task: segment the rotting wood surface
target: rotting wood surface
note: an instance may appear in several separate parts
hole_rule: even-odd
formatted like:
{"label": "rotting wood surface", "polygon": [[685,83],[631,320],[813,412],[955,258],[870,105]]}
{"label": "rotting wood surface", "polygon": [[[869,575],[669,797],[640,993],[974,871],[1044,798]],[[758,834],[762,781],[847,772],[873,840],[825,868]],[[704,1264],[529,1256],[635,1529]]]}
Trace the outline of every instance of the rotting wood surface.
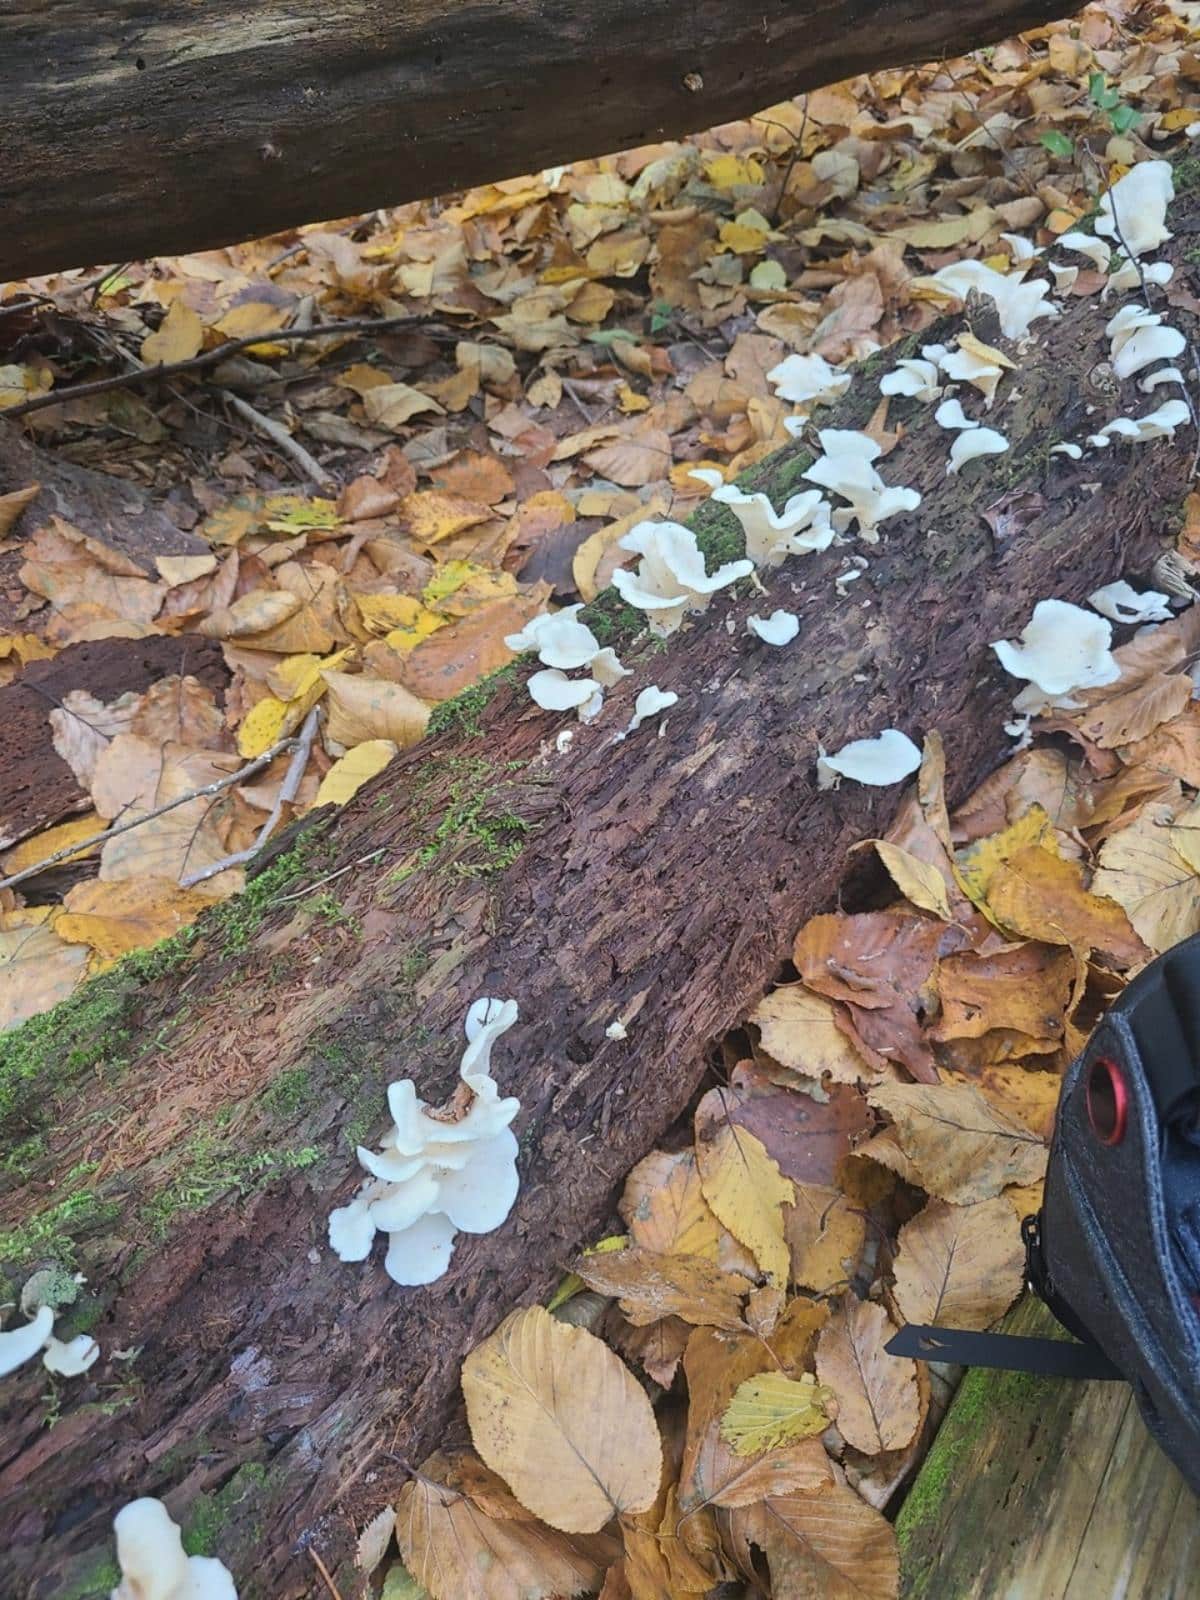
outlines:
{"label": "rotting wood surface", "polygon": [[717,0],[611,0],[585,6],[574,0],[357,0],[208,0],[200,12],[191,0],[114,0],[100,8],[74,0],[19,0],[0,9],[0,215],[0,278],[214,246],[322,217],[337,217],[672,137],[745,116],[795,93],[869,70],[953,55],[1071,12],[1068,0],[778,0],[770,6],[733,5]]}
{"label": "rotting wood surface", "polygon": [[[770,603],[799,611],[799,640],[775,651],[745,633],[762,597],[722,601],[612,692],[604,717],[556,753],[561,720],[532,709],[520,683],[503,683],[481,712],[411,751],[359,794],[260,918],[252,899],[219,910],[190,956],[156,955],[107,981],[98,1022],[51,1020],[53,1048],[13,1093],[5,1132],[33,1140],[29,1181],[0,1200],[8,1247],[62,1231],[76,1240],[104,1358],[86,1379],[62,1389],[51,1428],[41,1370],[25,1369],[0,1391],[0,1520],[11,1542],[0,1560],[0,1592],[23,1597],[100,1594],[113,1512],[136,1494],[158,1494],[186,1522],[205,1506],[210,1543],[239,1577],[243,1600],[288,1600],[312,1592],[311,1546],[353,1594],[352,1536],[448,1429],[462,1356],[515,1304],[545,1295],[574,1249],[602,1228],[624,1174],[686,1106],[704,1072],[706,1046],[743,1016],[783,960],[799,922],[834,901],[850,846],[885,831],[900,796],[851,786],[825,794],[814,788],[815,749],[892,726],[944,735],[953,799],[967,794],[1004,753],[1012,684],[997,671],[987,641],[1019,631],[1038,597],[1075,599],[1123,573],[1143,573],[1166,542],[1190,472],[1192,442],[1105,451],[1078,463],[1046,453],[1056,439],[1081,437],[1118,409],[1144,410],[1136,391],[1100,397],[1092,378],[1108,355],[1096,300],[1078,300],[1021,355],[1014,400],[994,413],[1012,448],[947,478],[948,436],[912,401],[892,409],[912,430],[882,464],[885,480],[922,489],[920,512],[888,523],[868,570],[843,599],[832,589],[838,551],[792,561],[771,580]],[[496,1234],[461,1240],[449,1274],[428,1290],[399,1291],[379,1262],[342,1266],[325,1247],[325,1216],[359,1181],[350,1145],[382,1132],[384,1082],[410,1074],[430,1101],[451,1086],[467,1004],[484,993],[517,999],[522,1018],[495,1053],[501,1092],[520,1095],[521,1193],[511,1218]],[[638,689],[653,681],[681,695],[660,738],[651,726],[615,745]],[[859,378],[830,424],[861,425],[892,355]],[[797,486],[805,455],[791,449],[757,472],[778,502]],[[55,1213],[77,1190],[92,1197],[81,1219]],[[1172,220],[1184,235],[1198,208],[1183,199]],[[124,1368],[109,1353],[132,1347],[142,1352]],[[995,323],[979,314],[975,331],[994,342]],[[1182,287],[1192,271],[1173,245]],[[605,1037],[619,1017],[628,1039]]]}

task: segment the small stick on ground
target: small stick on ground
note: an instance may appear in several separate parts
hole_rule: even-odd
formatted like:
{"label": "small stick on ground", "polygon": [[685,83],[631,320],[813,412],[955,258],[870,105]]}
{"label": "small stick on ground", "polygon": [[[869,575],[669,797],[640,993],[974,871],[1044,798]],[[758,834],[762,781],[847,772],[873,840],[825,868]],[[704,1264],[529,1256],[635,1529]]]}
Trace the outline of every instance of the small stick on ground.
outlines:
{"label": "small stick on ground", "polygon": [[267,417],[228,390],[216,390],[222,399],[239,415],[273,443],[279,450],[293,461],[303,474],[320,488],[331,488],[333,481],[330,474],[287,430],[282,424]]}

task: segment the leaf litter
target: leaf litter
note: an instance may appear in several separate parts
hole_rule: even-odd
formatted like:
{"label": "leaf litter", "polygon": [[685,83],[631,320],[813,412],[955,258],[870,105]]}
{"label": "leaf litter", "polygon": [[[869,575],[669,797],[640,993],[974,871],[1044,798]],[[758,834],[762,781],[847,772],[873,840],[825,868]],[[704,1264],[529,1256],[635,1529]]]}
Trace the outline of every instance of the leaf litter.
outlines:
{"label": "leaf litter", "polygon": [[[172,515],[211,549],[145,568],[40,506],[36,484],[0,499],[5,581],[0,683],[75,643],[194,633],[219,642],[230,678],[222,698],[185,673],[106,705],[77,689],[51,716],[54,749],[78,780],[82,815],[6,843],[8,875],[64,852],[77,877],[59,896],[0,890],[0,1027],[49,1007],[104,964],[172,933],[244,881],[230,857],[251,850],[279,805],[299,730],[318,706],[322,725],[277,823],[353,794],[425,733],[433,708],[514,658],[505,641],[546,608],[591,600],[629,560],[621,539],[647,515],[684,515],[704,492],[695,465],[731,479],[787,442],[791,404],[807,407],[845,364],[932,323],[941,303],[931,275],[969,253],[997,275],[1018,263],[1017,234],[1048,247],[1092,213],[1099,190],[1195,121],[1200,62],[1182,7],[1114,0],[973,57],[851,80],[703,135],[221,251],[122,267],[83,296],[80,273],[6,287],[2,301],[46,294],[73,336],[39,330],[25,314],[0,321],[0,407],[63,395],[27,417],[38,441],[170,496]],[[888,838],[872,842],[897,894],[888,904],[818,916],[796,932],[793,965],[726,1044],[725,1065],[676,1139],[630,1172],[619,1205],[626,1229],[579,1257],[550,1310],[518,1310],[469,1357],[462,1376],[474,1451],[438,1452],[400,1493],[388,1594],[503,1597],[589,1593],[635,1600],[762,1584],[764,1559],[774,1595],[896,1596],[899,1563],[888,1511],[911,1477],[947,1399],[942,1381],[882,1350],[905,1319],[988,1327],[1022,1290],[1021,1216],[1037,1205],[1058,1081],[1098,1011],[1151,954],[1200,929],[1200,730],[1190,673],[1197,628],[1189,614],[1145,628],[1115,653],[1121,675],[1033,718],[1029,742],[951,815],[934,734]],[[205,383],[72,396],[114,346],[144,363],[181,361],[244,339]],[[301,458],[239,421],[231,394],[318,456],[324,494],[297,480]],[[280,332],[351,318],[412,320],[369,337],[279,338]],[[1200,558],[1200,499],[1193,497],[1178,544],[1185,563]],[[989,347],[967,348],[961,358],[994,393]],[[771,379],[780,368],[819,383],[807,402]],[[105,823],[145,814],[144,826],[93,847]],[[1067,292],[1097,293],[1103,275],[1084,266]],[[912,381],[934,396],[939,364],[925,360]]]}

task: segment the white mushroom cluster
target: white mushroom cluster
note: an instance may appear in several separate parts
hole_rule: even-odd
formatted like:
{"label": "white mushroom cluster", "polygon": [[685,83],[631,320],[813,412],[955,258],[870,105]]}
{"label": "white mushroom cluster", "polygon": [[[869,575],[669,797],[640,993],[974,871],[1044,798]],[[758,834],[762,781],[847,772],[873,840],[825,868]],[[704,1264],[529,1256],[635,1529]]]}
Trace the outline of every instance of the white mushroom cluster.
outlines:
{"label": "white mushroom cluster", "polygon": [[237,1592],[230,1571],[217,1559],[184,1553],[181,1531],[160,1500],[145,1497],[126,1504],[113,1520],[121,1582],[111,1591],[110,1600],[237,1600]]}
{"label": "white mushroom cluster", "polygon": [[930,281],[946,293],[964,301],[974,292],[990,298],[995,305],[1002,333],[1008,339],[1019,340],[1027,336],[1034,320],[1061,315],[1059,308],[1047,300],[1051,285],[1043,279],[1027,280],[1028,263],[1002,273],[978,260],[965,260],[947,265],[931,275]]}
{"label": "white mushroom cluster", "polygon": [[1161,438],[1174,438],[1175,430],[1190,421],[1190,412],[1186,401],[1176,399],[1164,403],[1155,410],[1140,418],[1119,417],[1112,420],[1096,433],[1087,439],[1087,444],[1094,448],[1106,448],[1114,439],[1130,443],[1146,443]]}
{"label": "white mushroom cluster", "polygon": [[395,1283],[405,1286],[425,1285],[441,1277],[448,1268],[457,1232],[487,1233],[502,1225],[518,1195],[517,1142],[510,1126],[521,1106],[517,1098],[501,1098],[490,1072],[490,1054],[496,1040],[516,1022],[519,1010],[514,1000],[479,999],[472,1004],[464,1021],[468,1044],[460,1063],[460,1079],[468,1099],[466,1108],[432,1109],[418,1099],[414,1082],[410,1078],[388,1086],[388,1103],[394,1125],[378,1153],[358,1146],[358,1160],[371,1177],[350,1204],[336,1209],[329,1216],[329,1243],[342,1262],[366,1260],[378,1231],[389,1236],[384,1268]]}
{"label": "white mushroom cluster", "polygon": [[[601,647],[591,630],[577,619],[582,603],[551,613],[543,613],[531,619],[518,634],[507,635],[504,643],[514,652],[536,651],[546,670],[532,674],[527,685],[534,702],[544,709],[560,711],[575,708],[580,721],[591,722],[602,710],[604,691],[629,674],[611,647]],[[568,678],[567,671],[584,669],[584,677]]]}
{"label": "white mushroom cluster", "polygon": [[799,632],[799,619],[796,614],[783,609],[777,609],[765,618],[752,614],[747,620],[747,628],[761,641],[773,647],[783,647],[796,638]]}
{"label": "white mushroom cluster", "polygon": [[1186,349],[1186,340],[1179,330],[1163,325],[1162,315],[1136,304],[1125,306],[1110,319],[1105,330],[1110,340],[1110,353],[1114,374],[1122,382],[1159,361],[1173,361]]}
{"label": "white mushroom cluster", "polygon": [[663,638],[678,631],[686,614],[704,611],[714,593],[749,575],[755,568],[750,558],[728,562],[709,575],[694,532],[678,523],[645,521],[637,524],[618,541],[621,548],[641,556],[636,571],[618,567],[613,575],[613,584],[626,602],[647,614],[650,631]]}
{"label": "white mushroom cluster", "polygon": [[757,567],[778,565],[789,555],[824,550],[832,543],[834,536],[828,503],[817,490],[802,492],[789,498],[781,512],[776,513],[766,493],[749,493],[732,484],[726,484],[720,472],[702,467],[693,469],[688,474],[710,487],[712,501],[729,506],[742,528],[746,555]]}
{"label": "white mushroom cluster", "polygon": [[1172,165],[1166,160],[1147,160],[1136,164],[1101,196],[1095,227],[1096,235],[1113,240],[1113,247],[1136,258],[1158,247],[1174,237],[1166,225],[1167,208],[1174,196]]}
{"label": "white mushroom cluster", "polygon": [[1134,625],[1170,620],[1173,614],[1169,604],[1169,596],[1152,590],[1140,594],[1126,580],[1120,579],[1100,588],[1088,595],[1088,604],[1102,615],[1120,623]]}
{"label": "white mushroom cluster", "polygon": [[71,1278],[56,1267],[33,1274],[22,1290],[20,1309],[29,1320],[14,1328],[0,1331],[0,1377],[7,1376],[40,1353],[46,1370],[59,1377],[79,1376],[88,1371],[100,1355],[99,1345],[90,1335],[81,1334],[66,1342],[54,1336],[53,1329],[58,1308],[75,1300],[81,1277]]}
{"label": "white mushroom cluster", "polygon": [[1120,677],[1120,667],[1111,651],[1112,627],[1108,620],[1071,603],[1055,599],[1039,600],[1018,641],[1000,640],[990,644],[1006,671],[1030,685],[1013,700],[1017,712],[1037,712],[1049,707],[1076,709],[1079,703],[1071,697],[1074,691],[1111,684]]}
{"label": "white mushroom cluster", "polygon": [[868,544],[879,543],[879,525],[890,517],[914,510],[920,505],[921,496],[914,488],[887,486],[873,464],[881,454],[880,446],[866,434],[851,430],[826,429],[818,431],[818,439],[823,453],[802,475],[845,500],[848,505],[833,510],[832,527],[841,532],[857,522],[860,537]]}
{"label": "white mushroom cluster", "polygon": [[850,388],[851,376],[832,367],[822,355],[814,354],[791,354],[767,372],[767,379],[774,387],[779,398],[791,404],[808,408],[819,403],[829,403],[841,397]]}

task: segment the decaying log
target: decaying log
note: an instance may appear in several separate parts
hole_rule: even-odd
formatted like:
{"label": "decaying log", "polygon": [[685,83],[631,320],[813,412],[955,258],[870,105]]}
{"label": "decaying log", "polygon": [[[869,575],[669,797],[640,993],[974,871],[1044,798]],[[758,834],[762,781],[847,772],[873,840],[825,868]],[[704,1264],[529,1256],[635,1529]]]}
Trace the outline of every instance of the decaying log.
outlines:
{"label": "decaying log", "polygon": [[717,0],[609,0],[584,6],[570,0],[405,0],[387,6],[364,0],[265,0],[249,9],[239,0],[207,0],[201,23],[192,0],[116,0],[100,9],[77,0],[25,0],[0,10],[0,215],[0,280],[89,263],[214,246],[324,217],[342,216],[709,127],[854,73],[954,54],[1072,11],[1070,0],[785,0],[770,7],[744,7]]}
{"label": "decaying log", "polygon": [[[915,401],[892,408],[910,430],[882,465],[887,481],[923,492],[919,513],[890,521],[864,575],[838,596],[839,551],[793,560],[771,578],[768,602],[800,613],[799,640],[776,651],[746,633],[761,596],[719,601],[663,651],[621,646],[638,671],[612,693],[603,718],[557,750],[561,721],[531,707],[517,673],[454,703],[431,738],[396,762],[340,815],[204,923],[190,947],[169,946],[99,980],[72,1006],[0,1042],[0,1111],[7,1140],[27,1147],[0,1203],[0,1254],[14,1286],[45,1256],[76,1263],[90,1281],[64,1335],[84,1321],[103,1345],[103,1361],[48,1400],[44,1374],[30,1366],[0,1388],[0,1592],[37,1600],[104,1593],[112,1513],[135,1494],[159,1494],[239,1576],[244,1600],[289,1600],[312,1592],[311,1546],[347,1594],[359,1592],[350,1559],[354,1529],[385,1504],[448,1425],[462,1357],[513,1305],[545,1294],[576,1247],[603,1226],[623,1175],[686,1107],[703,1076],[706,1045],[742,1017],[786,955],[798,923],[833,901],[851,845],[884,832],[899,799],[893,790],[816,790],[815,749],[898,725],[917,737],[936,727],[946,742],[953,800],[966,794],[1004,754],[1011,695],[987,643],[1019,631],[1038,597],[1080,600],[1099,583],[1150,567],[1187,488],[1193,441],[1102,451],[1074,463],[1048,446],[1095,430],[1092,406],[1142,410],[1137,392],[1098,400],[1087,377],[1108,352],[1096,300],[1077,300],[1028,347],[992,419],[1012,448],[947,477],[947,437]],[[430,1289],[401,1292],[379,1262],[342,1266],[326,1248],[325,1217],[357,1184],[353,1146],[382,1132],[385,1082],[411,1074],[431,1102],[451,1086],[467,1004],[481,994],[515,997],[522,1017],[495,1055],[502,1092],[520,1095],[521,1197],[497,1233],[460,1242],[450,1272]],[[680,694],[661,737],[649,726],[617,744],[636,692],[653,681]],[[830,425],[862,425],[890,354],[859,375]],[[808,457],[798,445],[757,469],[777,504],[798,486]],[[727,511],[709,505],[696,520],[713,547],[733,545]],[[1189,197],[1171,217],[1182,236],[1200,213]],[[975,331],[996,342],[995,323],[978,314]]]}

